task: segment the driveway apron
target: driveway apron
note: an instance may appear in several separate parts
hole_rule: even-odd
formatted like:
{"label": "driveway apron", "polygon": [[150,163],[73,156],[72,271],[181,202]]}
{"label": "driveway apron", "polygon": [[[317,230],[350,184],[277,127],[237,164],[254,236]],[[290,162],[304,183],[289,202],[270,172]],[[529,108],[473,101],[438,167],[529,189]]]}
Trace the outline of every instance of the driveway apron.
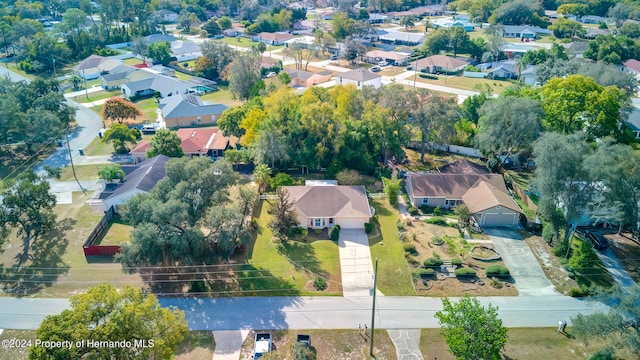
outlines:
{"label": "driveway apron", "polygon": [[527,244],[516,230],[504,228],[486,228],[485,231],[490,237],[494,244],[496,249],[500,254],[505,264],[509,269],[520,295],[537,296],[560,295],[555,289],[544,273],[540,265]]}
{"label": "driveway apron", "polygon": [[420,339],[420,329],[404,330],[396,329],[398,330],[389,330],[387,331],[396,349],[397,357],[398,360],[422,360],[424,359],[421,353],[419,345]]}
{"label": "driveway apron", "polygon": [[343,297],[370,296],[373,285],[373,269],[367,234],[363,229],[341,229],[339,241],[339,250],[343,292]]}
{"label": "driveway apron", "polygon": [[250,331],[248,330],[219,330],[215,331],[212,331],[215,343],[215,349],[213,359],[216,360],[239,360],[243,343]]}

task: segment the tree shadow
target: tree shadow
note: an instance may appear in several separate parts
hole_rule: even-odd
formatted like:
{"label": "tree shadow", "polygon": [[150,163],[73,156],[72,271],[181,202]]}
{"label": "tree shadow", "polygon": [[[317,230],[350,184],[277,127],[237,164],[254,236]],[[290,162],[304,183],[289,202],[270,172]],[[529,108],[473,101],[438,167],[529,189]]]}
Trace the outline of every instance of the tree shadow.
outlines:
{"label": "tree shadow", "polygon": [[304,270],[305,271],[309,271],[318,275],[325,276],[329,276],[329,273],[321,268],[321,263],[317,258],[315,249],[311,245],[294,241],[288,241],[279,245],[278,248],[281,253],[286,256],[289,261],[294,267],[296,271]]}
{"label": "tree shadow", "polygon": [[[67,218],[56,223],[53,229],[47,234],[38,239],[25,249],[15,256],[16,263],[10,268],[2,268],[0,276],[4,283],[4,292],[17,296],[23,296],[38,292],[44,288],[49,287],[56,283],[59,277],[67,274],[69,270],[69,266],[62,261],[62,256],[66,251],[69,242],[66,236],[66,232],[72,229],[73,225],[77,223],[76,219]],[[24,258],[26,253],[26,261]]]}

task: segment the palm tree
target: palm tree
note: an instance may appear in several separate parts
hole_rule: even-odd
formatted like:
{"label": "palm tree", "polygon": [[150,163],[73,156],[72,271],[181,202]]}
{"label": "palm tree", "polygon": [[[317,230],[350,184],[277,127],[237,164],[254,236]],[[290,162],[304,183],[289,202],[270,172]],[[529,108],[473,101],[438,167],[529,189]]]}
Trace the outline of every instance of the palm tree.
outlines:
{"label": "palm tree", "polygon": [[405,15],[407,16],[403,16],[400,21],[400,25],[404,26],[406,31],[410,27],[414,27],[415,25],[416,20],[417,20],[415,16],[411,15]]}
{"label": "palm tree", "polygon": [[269,183],[271,173],[271,169],[265,164],[261,163],[256,167],[254,171],[255,181],[258,186],[259,192],[261,193],[265,191]]}
{"label": "palm tree", "polygon": [[108,182],[113,182],[114,179],[119,179],[122,183],[124,180],[125,174],[120,165],[109,165],[99,170],[98,174],[100,179],[104,180]]}
{"label": "palm tree", "polygon": [[524,69],[526,69],[526,68],[528,64],[524,56],[523,56],[516,59],[515,68],[517,76],[517,79],[520,83],[521,81],[521,74]]}

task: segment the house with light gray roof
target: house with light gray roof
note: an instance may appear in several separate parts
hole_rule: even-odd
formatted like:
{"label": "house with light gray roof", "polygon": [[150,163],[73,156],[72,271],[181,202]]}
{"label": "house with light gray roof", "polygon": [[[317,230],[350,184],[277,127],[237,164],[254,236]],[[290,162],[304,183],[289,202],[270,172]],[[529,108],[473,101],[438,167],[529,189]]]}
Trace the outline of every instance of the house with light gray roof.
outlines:
{"label": "house with light gray roof", "polygon": [[189,126],[193,126],[216,125],[217,121],[227,106],[220,104],[205,104],[198,96],[185,94],[168,97],[161,100],[159,105],[162,117],[166,123],[166,128],[177,128]]}
{"label": "house with light gray roof", "polygon": [[150,76],[144,79],[130,82],[124,84],[120,87],[124,96],[128,98],[135,97],[150,96],[157,92],[162,99],[174,95],[184,94],[188,92],[189,89],[194,87],[190,84],[182,81],[175,78],[149,73]]}
{"label": "house with light gray roof", "polygon": [[371,72],[365,68],[359,68],[342,73],[336,75],[336,85],[341,85],[354,84],[358,89],[362,89],[363,86],[372,86],[375,88],[381,87],[381,76]]}

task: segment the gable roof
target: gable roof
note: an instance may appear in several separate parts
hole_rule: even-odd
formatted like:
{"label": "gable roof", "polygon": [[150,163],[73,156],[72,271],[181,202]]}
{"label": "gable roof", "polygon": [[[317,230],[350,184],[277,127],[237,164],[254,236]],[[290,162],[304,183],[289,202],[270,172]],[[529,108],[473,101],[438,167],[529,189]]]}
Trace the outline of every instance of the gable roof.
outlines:
{"label": "gable roof", "polygon": [[165,169],[166,163],[170,158],[164,155],[158,155],[140,163],[137,169],[132,172],[125,177],[125,182],[120,186],[111,194],[106,199],[115,197],[136,189],[146,192],[149,192],[166,174]]}
{"label": "gable roof", "polygon": [[412,174],[408,175],[411,185],[414,197],[426,197],[443,198],[453,200],[458,199],[462,199],[462,195],[468,191],[479,179],[486,181],[502,191],[507,192],[506,186],[501,175],[493,174],[456,174],[427,173],[423,174]]}
{"label": "gable roof", "polygon": [[180,129],[176,132],[182,141],[181,146],[185,152],[201,152],[205,153],[209,150],[222,150],[226,149],[230,141],[229,137],[224,136],[222,132],[216,127],[210,127],[208,128],[184,128]]}
{"label": "gable roof", "polygon": [[97,55],[91,55],[74,67],[72,69],[76,71],[89,70],[109,71],[123,64],[121,60],[114,59],[101,56]]}
{"label": "gable roof", "polygon": [[146,153],[146,152],[151,146],[150,142],[149,141],[141,140],[136,145],[129,153],[129,154],[134,153]]}
{"label": "gable roof", "polygon": [[170,42],[178,40],[172,35],[157,34],[153,34],[144,38],[148,45],[149,44],[157,42]]}
{"label": "gable roof", "polygon": [[553,33],[551,30],[545,29],[539,27],[528,25],[503,25],[503,33],[517,33],[530,32],[538,34],[549,35]]}
{"label": "gable roof", "polygon": [[285,187],[294,203],[294,207],[297,212],[308,217],[360,217],[362,216],[371,217],[371,211],[364,186],[287,186]]}
{"label": "gable roof", "polygon": [[102,75],[102,78],[106,81],[112,81],[121,80],[125,78],[130,74],[134,72],[138,71],[138,69],[134,67],[124,64],[123,64],[114,68],[107,74]]}
{"label": "gable roof", "polygon": [[127,83],[121,86],[125,86],[133,92],[151,89],[155,91],[164,92],[171,92],[177,89],[186,88],[190,87],[189,84],[177,79],[157,74],[150,73],[150,77],[143,79]]}
{"label": "gable roof", "polygon": [[629,59],[623,62],[622,61],[622,65],[627,68],[636,72],[640,73],[640,61],[639,61],[635,59]]}
{"label": "gable roof", "polygon": [[259,39],[271,41],[281,41],[288,40],[294,38],[294,36],[288,33],[276,33],[262,32],[257,35]]}
{"label": "gable roof", "polygon": [[466,159],[462,159],[453,163],[447,164],[437,169],[442,174],[470,174],[483,175],[490,174],[490,171],[485,167],[479,164],[470,161]]}
{"label": "gable roof", "polygon": [[393,30],[381,30],[379,29],[375,31],[380,40],[393,41],[407,42],[414,43],[422,43],[425,39],[425,35],[422,33],[411,33]]}
{"label": "gable roof", "polygon": [[433,55],[416,61],[416,66],[418,69],[426,67],[434,66],[436,67],[453,69],[468,65],[469,63],[466,61],[456,58],[443,55]]}
{"label": "gable roof", "polygon": [[175,55],[193,53],[201,52],[201,46],[193,42],[189,41],[176,40],[170,43],[170,48],[171,52]]}
{"label": "gable roof", "polygon": [[337,76],[344,78],[349,79],[356,81],[364,82],[382,77],[376,74],[369,71],[365,68],[358,68],[349,71],[338,74]]}
{"label": "gable roof", "polygon": [[461,196],[463,201],[471,213],[475,213],[492,208],[497,206],[501,206],[517,212],[522,213],[521,209],[508,193],[505,192],[486,181],[480,179],[464,194]]}
{"label": "gable roof", "polygon": [[202,116],[219,115],[228,107],[226,105],[218,104],[204,104],[198,96],[186,94],[179,94],[179,95],[168,97],[161,100],[161,111],[163,118],[167,119],[197,116]]}
{"label": "gable roof", "polygon": [[404,54],[394,51],[373,50],[366,53],[365,56],[373,58],[378,58],[391,59],[395,61],[408,59],[410,55],[408,54]]}

